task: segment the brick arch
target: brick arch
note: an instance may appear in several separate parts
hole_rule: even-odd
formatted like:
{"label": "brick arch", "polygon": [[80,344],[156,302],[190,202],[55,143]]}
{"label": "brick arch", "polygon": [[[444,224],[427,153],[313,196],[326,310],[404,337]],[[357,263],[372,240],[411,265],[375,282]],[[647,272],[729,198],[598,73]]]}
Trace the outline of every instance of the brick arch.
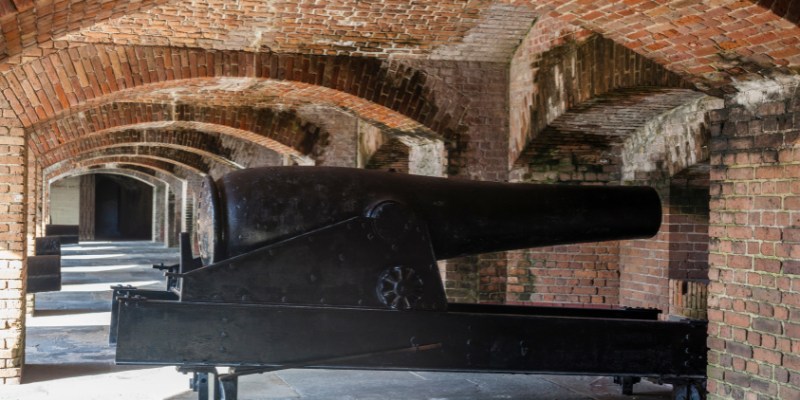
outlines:
{"label": "brick arch", "polygon": [[211,105],[196,105],[183,104],[178,106],[162,103],[141,103],[124,102],[104,104],[77,112],[64,115],[60,118],[45,124],[38,124],[28,129],[28,142],[32,150],[39,155],[70,142],[86,136],[125,129],[142,128],[174,128],[196,129],[250,141],[275,151],[301,158],[313,149],[319,139],[328,134],[314,124],[302,120],[291,110],[276,110],[269,108],[256,108],[248,106],[215,107]]}
{"label": "brick arch", "polygon": [[709,96],[687,96],[674,107],[650,118],[626,139],[621,150],[621,169],[622,179],[626,181],[639,181],[670,178],[688,169],[708,163],[711,151],[711,134],[708,113],[724,107],[724,100]]}
{"label": "brick arch", "polygon": [[201,49],[174,48],[153,46],[129,46],[89,44],[62,50],[15,67],[0,76],[0,88],[24,126],[50,120],[60,113],[90,101],[111,101],[126,90],[150,84],[172,86],[171,81],[215,77],[246,77],[290,81],[333,90],[332,95],[352,97],[387,108],[383,114],[399,114],[416,121],[436,132],[457,129],[458,121],[452,121],[452,115],[459,114],[455,103],[445,108],[435,104],[431,90],[427,85],[427,74],[398,62],[364,57],[341,57],[295,54],[256,53],[239,51],[208,51]]}
{"label": "brick arch", "polygon": [[595,97],[572,108],[557,118],[529,143],[516,163],[514,174],[516,179],[545,182],[599,182],[640,181],[667,176],[690,165],[707,160],[709,153],[709,132],[705,127],[706,113],[710,110],[723,107],[722,100],[687,89],[643,87],[621,89]]}
{"label": "brick arch", "polygon": [[129,13],[146,10],[155,5],[165,3],[165,0],[145,0],[137,2],[131,2],[123,0],[112,0],[104,2],[101,10],[96,3],[88,0],[75,0],[67,2],[55,2],[48,7],[32,1],[0,1],[0,14],[3,18],[3,28],[0,32],[0,62],[6,62],[8,58],[24,54],[26,50],[46,51],[53,48],[53,38],[62,34],[99,23],[112,18],[116,18]]}
{"label": "brick arch", "polygon": [[[36,137],[30,136],[30,142],[39,144],[35,151],[39,154],[38,162],[47,165],[68,158],[75,149],[93,145],[117,143],[121,141],[128,143],[138,142],[146,143],[155,139],[164,143],[202,148],[204,143],[209,151],[222,148],[222,143],[227,140],[258,145],[270,151],[301,160],[307,160],[308,157],[291,147],[285,145],[269,137],[257,134],[251,131],[213,123],[190,121],[161,121],[124,124],[125,120],[119,120],[116,125],[90,132],[88,126],[106,126],[104,121],[93,121],[86,118],[79,118],[75,121],[88,128],[76,128],[69,121],[63,124],[66,128],[58,131],[55,135],[64,135],[67,129],[80,129],[86,133],[81,135],[73,134],[65,135],[77,138],[51,147],[52,140],[45,138],[46,132],[38,131]],[[315,133],[319,128],[309,124],[307,130]],[[99,115],[103,114],[93,112],[88,115]],[[178,132],[185,132],[187,135],[179,135]],[[230,156],[229,152],[221,155]]]}
{"label": "brick arch", "polygon": [[122,145],[91,149],[78,153],[70,159],[79,160],[90,158],[110,156],[145,157],[168,160],[202,174],[219,174],[232,171],[240,168],[217,157],[213,158],[209,157],[209,153],[200,152],[194,149],[185,149],[148,144],[128,145]]}
{"label": "brick arch", "polygon": [[145,179],[155,182],[162,182],[168,185],[171,191],[180,187],[187,182],[189,177],[183,172],[187,171],[170,172],[158,169],[153,166],[147,166],[143,163],[137,164],[124,164],[103,161],[97,162],[91,160],[86,162],[76,163],[66,163],[59,168],[51,170],[45,174],[43,181],[48,182],[65,177],[89,173],[126,173],[139,176]]}
{"label": "brick arch", "polygon": [[659,65],[609,39],[588,31],[576,31],[567,39],[557,38],[550,42],[542,43],[542,37],[547,37],[548,30],[557,28],[545,24],[533,26],[533,30],[522,44],[509,65],[511,78],[509,98],[510,118],[509,162],[511,166],[530,143],[558,118],[572,109],[616,90],[638,87],[693,88],[690,83]]}
{"label": "brick arch", "polygon": [[[124,176],[143,183],[153,188],[153,198],[155,202],[153,212],[156,219],[152,228],[153,240],[162,241],[167,245],[173,245],[183,217],[181,204],[185,201],[183,190],[186,186],[187,180],[179,178],[173,175],[160,174],[155,170],[147,168],[122,165],[107,168],[103,165],[90,165],[64,171],[57,175],[47,175],[44,180],[50,184],[64,178],[99,174]],[[86,213],[81,211],[81,236],[89,240],[94,239],[94,232],[95,220],[92,212]],[[94,208],[94,199],[88,199],[87,207]],[[40,220],[48,218],[37,215]],[[45,205],[49,202],[45,201]]]}
{"label": "brick arch", "polygon": [[[396,11],[404,6],[396,4],[386,6],[396,9],[376,24],[374,15],[384,11],[369,10],[373,17],[359,20],[358,28],[330,24],[340,18],[326,15],[329,8],[339,11],[360,8],[353,2],[345,2],[320,10],[314,7],[259,10],[254,7],[239,15],[232,9],[228,21],[220,21],[218,9],[198,7],[180,12],[178,7],[165,8],[152,13],[119,18],[112,23],[99,25],[94,33],[76,32],[65,37],[72,42],[101,43],[137,43],[153,47],[169,44],[185,48],[211,47],[221,51],[240,50],[274,52],[282,54],[301,53],[351,55],[368,54],[375,59],[408,55],[424,58],[503,61],[523,31],[538,17],[534,25],[547,24],[552,18],[561,23],[598,32],[678,72],[711,82],[718,82],[748,73],[735,68],[747,69],[762,61],[774,66],[798,64],[797,42],[800,13],[794,0],[728,0],[710,3],[669,0],[657,2],[638,0],[612,0],[599,7],[594,3],[580,0],[559,0],[544,2],[499,0],[491,2],[432,2],[422,5],[426,12],[416,12],[398,20]],[[205,15],[213,29],[202,36],[176,35],[169,21],[199,18],[194,12]],[[313,29],[279,22],[282,15],[295,19],[309,9],[315,10]],[[145,28],[149,32],[145,37],[137,36],[142,20],[157,22]],[[490,43],[481,27],[487,19],[494,20],[487,27],[495,34]],[[269,23],[242,22],[254,17],[253,13]],[[412,22],[430,28],[421,36]],[[109,32],[125,32],[119,38]],[[405,39],[394,39],[391,34],[397,34]]]}
{"label": "brick arch", "polygon": [[109,164],[113,165],[118,164],[122,164],[149,168],[166,174],[171,175],[185,179],[189,179],[193,176],[202,176],[205,172],[168,158],[153,156],[135,156],[124,154],[104,154],[88,154],[78,158],[74,158],[54,164],[47,169],[42,171],[44,176],[60,174],[82,166],[91,165]]}
{"label": "brick arch", "polygon": [[83,163],[72,170],[65,171],[61,174],[79,173],[99,171],[129,171],[132,173],[143,176],[149,176],[156,180],[169,183],[171,185],[186,181],[186,177],[180,177],[174,174],[167,174],[166,172],[158,170],[148,166],[140,165],[126,164],[111,162],[102,162],[100,163]]}
{"label": "brick arch", "polygon": [[[187,128],[213,132],[254,142],[274,151],[292,156],[300,164],[312,163],[307,155],[318,153],[330,135],[337,134],[321,127],[310,118],[320,106],[352,113],[373,126],[396,135],[412,137],[433,138],[437,136],[414,121],[373,103],[329,89],[300,83],[269,80],[245,79],[217,79],[213,78],[174,82],[175,86],[152,88],[131,91],[112,102],[77,108],[74,112],[64,113],[50,122],[35,124],[27,129],[28,141],[32,150],[39,155],[84,136],[132,127]],[[237,86],[239,91],[220,90]]]}
{"label": "brick arch", "polygon": [[697,84],[700,89],[715,95],[735,89],[735,81],[759,78],[760,74],[784,67],[797,68],[800,64],[800,52],[797,39],[800,35],[800,28],[797,24],[799,11],[789,9],[792,0],[780,0],[767,2],[734,0],[713,3],[672,0],[663,2],[618,0],[609,2],[602,8],[593,3],[579,0],[557,0],[539,3],[535,8],[536,13],[572,26],[597,32],[675,72]]}
{"label": "brick arch", "polygon": [[46,177],[45,181],[52,183],[62,179],[91,174],[111,174],[125,176],[137,180],[150,186],[155,187],[160,185],[169,186],[168,182],[153,175],[146,174],[140,171],[118,168],[96,168],[83,167],[62,173],[56,176],[50,176]]}
{"label": "brick arch", "polygon": [[199,138],[191,132],[173,131],[148,131],[127,129],[107,133],[103,135],[95,135],[68,143],[45,154],[39,162],[45,168],[55,163],[86,153],[122,148],[131,149],[141,146],[174,149],[195,154],[210,161],[227,166],[234,169],[240,169],[244,167],[232,159],[231,155],[225,153],[225,149],[218,140]]}

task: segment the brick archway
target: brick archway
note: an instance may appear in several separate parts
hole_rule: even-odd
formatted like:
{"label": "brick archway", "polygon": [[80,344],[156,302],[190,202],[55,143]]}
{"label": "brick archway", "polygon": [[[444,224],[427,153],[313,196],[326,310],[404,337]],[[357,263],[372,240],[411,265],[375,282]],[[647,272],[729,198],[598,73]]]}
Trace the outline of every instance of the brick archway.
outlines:
{"label": "brick archway", "polygon": [[135,131],[119,131],[91,141],[76,141],[62,147],[59,152],[54,154],[42,163],[43,168],[47,168],[54,164],[73,158],[78,158],[87,153],[95,153],[104,152],[109,154],[118,152],[120,148],[133,154],[139,154],[141,148],[162,148],[164,152],[171,149],[185,153],[192,153],[209,162],[225,166],[231,169],[240,169],[244,167],[228,154],[224,154],[224,147],[217,152],[212,152],[213,147],[208,147],[197,143],[197,139],[185,134],[182,139],[176,135],[160,135],[152,131],[147,140],[143,140],[142,135]]}
{"label": "brick archway", "polygon": [[[234,149],[246,145],[255,145],[267,151],[295,158],[299,160],[307,160],[307,156],[294,149],[268,137],[254,133],[250,131],[212,123],[191,121],[144,122],[110,127],[85,134],[71,141],[50,148],[40,154],[39,161],[45,166],[70,157],[78,151],[93,148],[107,146],[117,143],[159,143],[187,147],[203,148],[219,150],[219,156],[233,157]],[[313,132],[320,128],[312,127],[307,128]]]}
{"label": "brick archway", "polygon": [[182,187],[177,187],[169,180],[139,171],[128,169],[79,168],[56,176],[50,176],[45,179],[48,183],[44,189],[45,193],[41,220],[48,221],[51,214],[52,186],[61,179],[78,178],[78,216],[79,236],[81,241],[95,239],[96,225],[95,207],[96,197],[96,175],[115,175],[130,178],[149,186],[152,191],[153,216],[152,221],[152,241],[163,242],[168,245],[170,241],[169,237],[176,235],[169,219],[170,209],[170,199],[180,199],[182,192]]}
{"label": "brick archway", "polygon": [[56,176],[78,168],[99,165],[106,165],[112,168],[117,168],[121,165],[147,168],[167,175],[171,175],[181,179],[191,179],[200,175],[201,171],[193,168],[187,167],[168,159],[151,157],[138,156],[138,157],[123,155],[99,155],[79,160],[68,160],[62,163],[53,165],[50,170],[44,172],[44,176]]}
{"label": "brick archway", "polygon": [[126,162],[140,158],[147,159],[151,159],[179,166],[196,174],[209,174],[212,170],[221,171],[230,171],[236,169],[229,164],[223,164],[193,152],[171,148],[151,146],[120,146],[97,150],[88,151],[71,158],[52,165],[44,170],[46,175],[51,170],[61,169],[63,165],[67,165],[93,159],[105,159],[109,157],[115,157],[119,158],[119,162]]}
{"label": "brick archway", "polygon": [[[304,84],[305,88],[318,87],[333,90],[330,95],[338,99],[361,98],[363,104],[375,104],[399,114],[418,121],[436,132],[447,129],[456,130],[456,125],[442,126],[444,114],[453,111],[441,109],[428,99],[431,90],[426,87],[426,75],[417,70],[369,58],[345,58],[294,54],[250,53],[238,51],[215,52],[196,49],[102,45],[86,45],[75,48],[62,50],[45,58],[35,60],[15,69],[14,73],[0,75],[0,88],[25,127],[53,119],[59,114],[92,101],[110,101],[123,96],[127,90],[148,86],[148,91],[175,86],[174,81],[219,77],[268,79]],[[384,79],[375,79],[376,74]]]}

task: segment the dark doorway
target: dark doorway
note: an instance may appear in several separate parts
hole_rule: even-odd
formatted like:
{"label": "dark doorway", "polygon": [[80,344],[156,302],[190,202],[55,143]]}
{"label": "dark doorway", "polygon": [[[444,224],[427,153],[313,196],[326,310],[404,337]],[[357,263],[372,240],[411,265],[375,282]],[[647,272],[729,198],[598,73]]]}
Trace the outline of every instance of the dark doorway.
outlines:
{"label": "dark doorway", "polygon": [[99,174],[96,176],[95,199],[95,238],[103,240],[150,240],[152,236],[152,204],[153,194],[152,187],[134,179],[121,176]]}

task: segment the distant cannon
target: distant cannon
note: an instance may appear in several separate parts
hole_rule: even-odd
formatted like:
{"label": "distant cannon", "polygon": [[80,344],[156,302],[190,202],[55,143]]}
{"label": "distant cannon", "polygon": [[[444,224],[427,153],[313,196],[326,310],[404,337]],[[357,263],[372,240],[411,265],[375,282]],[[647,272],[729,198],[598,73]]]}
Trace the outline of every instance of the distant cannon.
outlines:
{"label": "distant cannon", "polygon": [[34,293],[60,291],[62,286],[61,265],[61,243],[62,238],[58,236],[47,236],[35,238],[35,255],[27,257],[27,272],[26,293]]}
{"label": "distant cannon", "polygon": [[228,174],[216,182],[207,179],[198,213],[201,258],[192,258],[188,241],[183,239],[181,263],[170,273],[170,296],[130,288],[118,289],[113,310],[118,363],[175,365],[197,374],[213,374],[217,366],[233,367],[233,371],[218,378],[219,392],[227,399],[235,398],[238,375],[288,368],[330,368],[547,373],[617,376],[627,393],[638,376],[674,383],[685,393],[698,394],[706,369],[705,323],[697,321],[667,322],[657,320],[658,310],[624,308],[606,309],[510,306],[448,303],[436,261],[464,255],[557,244],[650,237],[658,231],[661,219],[661,204],[654,189],[637,187],[552,186],[464,181],[338,168],[276,167],[244,170]]}

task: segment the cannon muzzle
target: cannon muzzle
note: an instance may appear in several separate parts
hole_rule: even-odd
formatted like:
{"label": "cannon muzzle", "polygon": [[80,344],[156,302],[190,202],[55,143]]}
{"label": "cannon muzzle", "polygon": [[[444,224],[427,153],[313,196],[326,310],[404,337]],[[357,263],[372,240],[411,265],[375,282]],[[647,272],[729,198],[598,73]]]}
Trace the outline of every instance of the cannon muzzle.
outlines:
{"label": "cannon muzzle", "polygon": [[200,249],[204,264],[221,261],[288,238],[358,216],[372,217],[415,218],[426,223],[434,256],[439,260],[472,254],[571,243],[642,238],[653,236],[658,231],[661,220],[661,205],[657,192],[649,187],[549,185],[486,182],[438,178],[344,168],[318,167],[263,167],[232,172],[215,181],[206,179],[198,213]]}

